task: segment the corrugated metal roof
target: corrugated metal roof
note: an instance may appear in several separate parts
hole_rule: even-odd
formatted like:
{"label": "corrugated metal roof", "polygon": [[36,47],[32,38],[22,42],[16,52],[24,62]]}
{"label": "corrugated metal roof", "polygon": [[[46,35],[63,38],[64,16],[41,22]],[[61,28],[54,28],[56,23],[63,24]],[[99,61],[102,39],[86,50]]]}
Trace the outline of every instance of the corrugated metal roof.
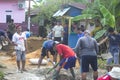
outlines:
{"label": "corrugated metal roof", "polygon": [[72,3],[68,5],[75,7],[79,9],[85,9],[86,8],[85,4],[77,3]]}
{"label": "corrugated metal roof", "polygon": [[54,17],[63,16],[70,8],[71,7],[67,8],[66,8],[58,10],[53,16]]}

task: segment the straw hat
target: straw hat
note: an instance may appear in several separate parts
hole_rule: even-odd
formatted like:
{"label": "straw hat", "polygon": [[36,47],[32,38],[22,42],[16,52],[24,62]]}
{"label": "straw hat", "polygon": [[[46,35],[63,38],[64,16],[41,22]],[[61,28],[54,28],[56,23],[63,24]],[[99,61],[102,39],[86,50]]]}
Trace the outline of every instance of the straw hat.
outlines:
{"label": "straw hat", "polygon": [[113,67],[111,71],[109,73],[110,76],[117,79],[120,79],[120,67]]}

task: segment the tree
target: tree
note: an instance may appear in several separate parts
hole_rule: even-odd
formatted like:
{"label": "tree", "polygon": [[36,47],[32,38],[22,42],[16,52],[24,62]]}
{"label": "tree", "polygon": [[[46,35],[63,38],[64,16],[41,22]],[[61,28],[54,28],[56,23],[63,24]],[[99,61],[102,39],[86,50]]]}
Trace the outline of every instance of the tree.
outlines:
{"label": "tree", "polygon": [[[104,28],[106,24],[107,25],[108,25],[112,27],[116,27],[117,24],[115,23],[118,21],[116,21],[120,15],[119,16],[120,12],[118,9],[120,8],[119,3],[120,5],[120,1],[118,0],[111,0],[113,1],[105,0],[94,0],[94,2],[90,3],[88,2],[90,1],[86,1],[86,3],[84,0],[84,4],[88,5],[87,6],[87,8],[83,11],[83,15],[86,14],[87,14],[87,16],[83,16],[86,17],[89,15],[90,15],[92,19],[96,20],[97,18],[97,22],[99,19],[99,21],[102,25]],[[82,15],[81,16],[83,17]]]}

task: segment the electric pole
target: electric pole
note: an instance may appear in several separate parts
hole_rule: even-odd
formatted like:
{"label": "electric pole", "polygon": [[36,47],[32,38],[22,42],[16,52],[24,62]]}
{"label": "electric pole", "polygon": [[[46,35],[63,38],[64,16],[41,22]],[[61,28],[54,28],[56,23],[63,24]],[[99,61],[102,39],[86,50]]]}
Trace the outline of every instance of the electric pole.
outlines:
{"label": "electric pole", "polygon": [[29,3],[28,7],[29,5],[28,10],[28,28],[30,32],[30,11],[31,1],[29,0],[28,5]]}

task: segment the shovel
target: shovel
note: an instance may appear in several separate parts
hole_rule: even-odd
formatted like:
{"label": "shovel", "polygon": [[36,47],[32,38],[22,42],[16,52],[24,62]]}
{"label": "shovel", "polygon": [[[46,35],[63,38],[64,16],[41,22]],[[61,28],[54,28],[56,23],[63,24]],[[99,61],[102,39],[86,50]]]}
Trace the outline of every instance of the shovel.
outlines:
{"label": "shovel", "polygon": [[52,61],[53,67],[49,69],[45,75],[46,80],[48,77],[47,77],[49,73],[55,69],[58,65],[60,63],[56,63],[55,66]]}

